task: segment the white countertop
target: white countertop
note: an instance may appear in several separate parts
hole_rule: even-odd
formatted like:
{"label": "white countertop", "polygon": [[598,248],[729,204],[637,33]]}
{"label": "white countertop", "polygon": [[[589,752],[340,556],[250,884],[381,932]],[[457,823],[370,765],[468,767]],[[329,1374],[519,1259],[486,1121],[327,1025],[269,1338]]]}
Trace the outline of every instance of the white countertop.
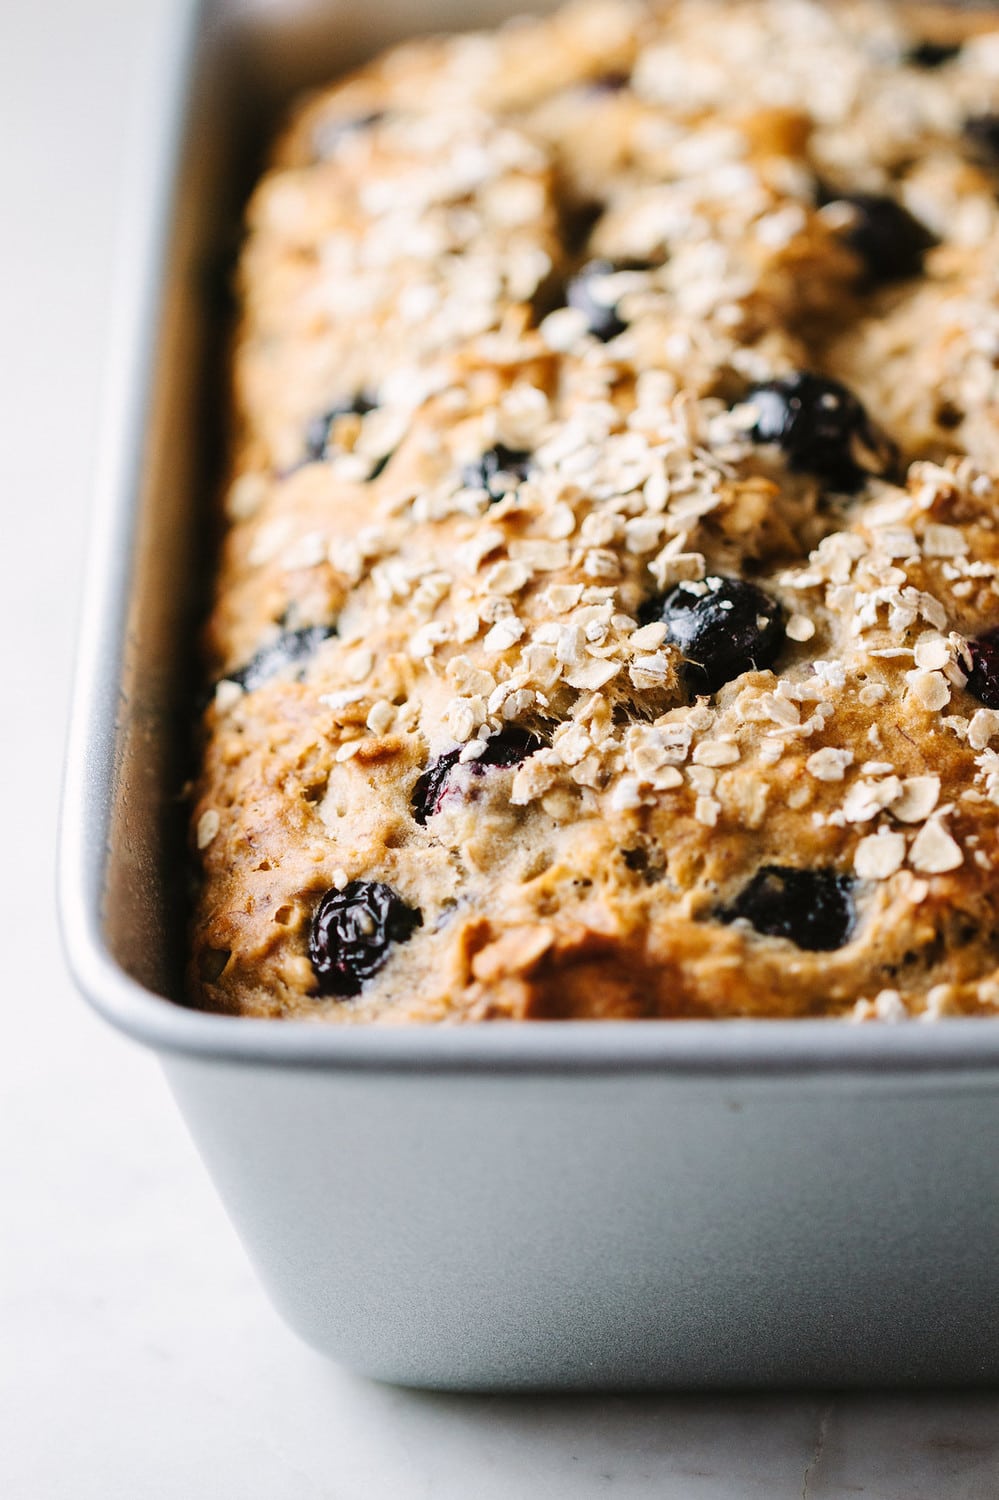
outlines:
{"label": "white countertop", "polygon": [[426,1395],[375,1386],[341,1372],[301,1346],[269,1310],[191,1146],[154,1060],[98,1023],[71,989],[55,936],[53,855],[63,731],[92,467],[102,354],[113,293],[109,257],[133,81],[170,0],[7,0],[0,10],[0,205],[0,473],[3,479],[0,585],[3,704],[0,768],[4,805],[0,892],[6,979],[0,1073],[0,1495],[5,1500],[458,1500],[584,1500],[601,1496],[704,1500],[842,1500],[994,1500],[999,1494],[999,1395],[991,1393],[760,1397],[493,1398]]}

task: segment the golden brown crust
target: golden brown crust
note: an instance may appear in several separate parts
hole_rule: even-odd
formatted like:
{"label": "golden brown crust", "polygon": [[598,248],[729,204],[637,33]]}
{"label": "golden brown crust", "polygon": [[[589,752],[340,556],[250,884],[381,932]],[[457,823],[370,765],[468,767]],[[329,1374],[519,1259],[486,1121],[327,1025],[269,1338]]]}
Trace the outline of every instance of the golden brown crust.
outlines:
{"label": "golden brown crust", "polygon": [[[218,1009],[346,1023],[626,1017],[937,1014],[993,1010],[999,1002],[999,928],[993,863],[999,806],[999,716],[967,692],[968,638],[998,626],[999,220],[995,174],[962,134],[964,119],[987,111],[999,85],[999,31],[992,28],[933,70],[906,61],[916,40],[952,34],[874,5],[750,0],[734,9],[691,0],[660,7],[592,0],[488,36],[411,43],[308,102],[293,119],[250,206],[234,379],[238,414],[225,543],[207,641],[216,679],[192,828],[203,877],[194,929],[192,983],[200,1003]],[[812,368],[848,384],[900,449],[901,469],[870,457],[871,478],[846,496],[754,439],[753,383]],[[641,607],[677,583],[717,575],[749,577],[781,606],[788,633],[772,670],[748,671],[694,700],[679,650]],[[321,897],[357,879],[389,885],[423,920],[354,997],[321,996],[307,943]],[[816,952],[731,917],[754,875],[771,867],[828,871],[850,882],[856,925],[839,948]],[[848,241],[847,194],[890,194],[936,236],[919,275],[873,289]],[[601,342],[563,297],[567,277],[596,257],[616,264],[599,293],[619,311],[620,335]],[[489,494],[468,473],[494,445],[531,455],[527,471]],[[462,751],[446,796],[423,823],[413,813],[417,781],[442,756]],[[511,723],[543,743],[519,764],[474,768]],[[247,679],[243,669],[268,644],[311,629],[300,657]],[[309,423],[335,406],[333,424],[309,457]]]}

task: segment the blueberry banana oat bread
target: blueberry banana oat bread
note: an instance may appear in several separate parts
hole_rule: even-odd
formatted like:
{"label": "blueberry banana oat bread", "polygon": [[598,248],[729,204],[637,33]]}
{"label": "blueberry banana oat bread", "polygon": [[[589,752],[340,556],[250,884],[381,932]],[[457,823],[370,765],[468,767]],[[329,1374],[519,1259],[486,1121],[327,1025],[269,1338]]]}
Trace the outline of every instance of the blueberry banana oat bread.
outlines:
{"label": "blueberry banana oat bread", "polygon": [[546,19],[401,47],[298,109],[250,203],[234,352],[234,429],[225,539],[207,642],[213,681],[191,834],[201,869],[191,971],[198,1002],[216,1010],[341,1023],[519,1019],[847,1015],[858,1019],[996,1012],[999,988],[999,31],[864,3],[583,0]]}

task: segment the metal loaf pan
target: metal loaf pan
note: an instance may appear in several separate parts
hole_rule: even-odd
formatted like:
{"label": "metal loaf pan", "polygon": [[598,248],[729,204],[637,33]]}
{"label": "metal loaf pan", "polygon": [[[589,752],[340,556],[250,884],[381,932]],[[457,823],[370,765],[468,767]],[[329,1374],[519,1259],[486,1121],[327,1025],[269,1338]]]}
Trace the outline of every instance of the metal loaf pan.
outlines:
{"label": "metal loaf pan", "polygon": [[211,284],[265,129],[292,92],[415,30],[497,20],[504,5],[339,3],[318,25],[316,6],[179,2],[148,89],[126,208],[103,464],[66,781],[61,863],[61,914],[77,982],[109,1022],[158,1052],[189,1127],[267,1289],[290,1324],[309,1342],[350,1367],[390,1381],[457,1389],[727,1386],[993,1380],[999,1377],[999,1024],[984,1019],[861,1028],[833,1022],[617,1023],[362,1030],[226,1018],[193,1012],[179,1003],[183,920],[179,887],[184,729],[211,463],[202,438],[222,328]]}

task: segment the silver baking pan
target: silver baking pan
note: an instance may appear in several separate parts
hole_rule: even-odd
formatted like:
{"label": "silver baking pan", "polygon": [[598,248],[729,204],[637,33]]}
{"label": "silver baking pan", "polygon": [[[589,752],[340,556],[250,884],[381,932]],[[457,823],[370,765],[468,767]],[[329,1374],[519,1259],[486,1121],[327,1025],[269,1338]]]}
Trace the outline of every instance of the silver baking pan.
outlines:
{"label": "silver baking pan", "polygon": [[177,4],[138,131],[123,236],[106,430],[64,796],[60,896],[66,944],[78,985],[110,1023],[158,1053],[189,1128],[269,1293],[294,1330],[338,1361],[384,1380],[455,1389],[738,1386],[996,1380],[999,1366],[999,1023],[975,1019],[858,1027],[832,1021],[575,1023],[412,1029],[328,1028],[198,1014],[182,1004],[184,776],[208,499],[216,466],[205,419],[217,397],[222,315],[216,288],[263,134],[291,93],[414,30],[498,19],[502,4],[340,4],[334,7],[214,2]]}

